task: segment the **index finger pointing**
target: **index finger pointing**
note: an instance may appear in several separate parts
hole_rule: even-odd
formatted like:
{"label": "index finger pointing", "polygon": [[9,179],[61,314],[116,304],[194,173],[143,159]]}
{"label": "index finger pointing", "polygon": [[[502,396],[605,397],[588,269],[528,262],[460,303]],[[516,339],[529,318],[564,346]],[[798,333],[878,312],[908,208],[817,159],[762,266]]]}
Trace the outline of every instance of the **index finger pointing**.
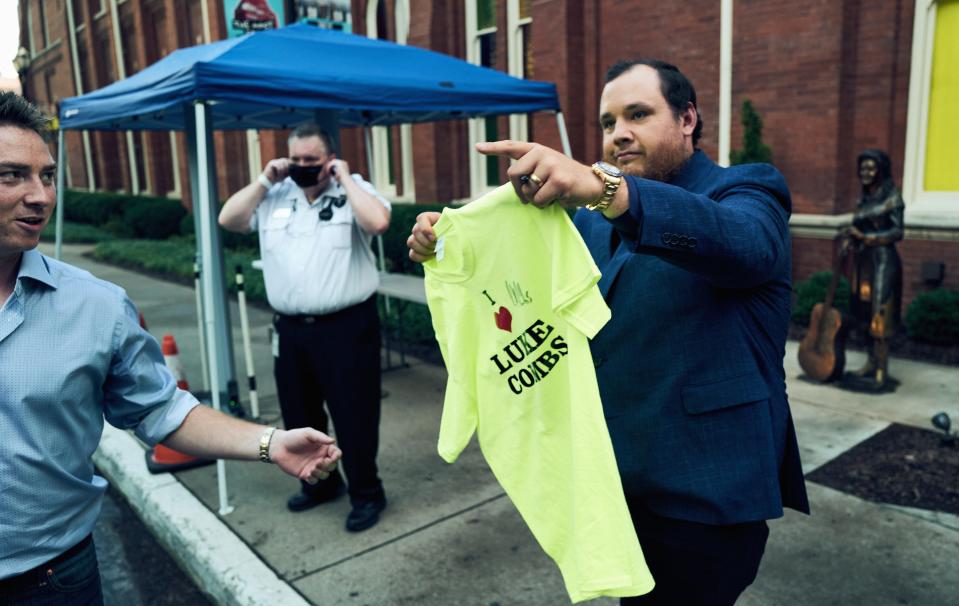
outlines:
{"label": "index finger pointing", "polygon": [[476,144],[476,149],[481,153],[488,155],[494,155],[510,157],[515,160],[520,158],[533,149],[535,143],[521,141],[507,140],[492,142],[481,142]]}

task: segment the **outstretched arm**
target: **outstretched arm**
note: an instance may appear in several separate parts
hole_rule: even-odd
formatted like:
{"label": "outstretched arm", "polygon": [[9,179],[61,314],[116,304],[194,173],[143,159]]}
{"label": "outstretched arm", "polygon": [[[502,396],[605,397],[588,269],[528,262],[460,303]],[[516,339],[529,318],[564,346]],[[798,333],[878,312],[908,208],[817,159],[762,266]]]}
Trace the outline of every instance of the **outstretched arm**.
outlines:
{"label": "outstretched arm", "polygon": [[[542,208],[555,202],[571,208],[595,202],[603,195],[604,181],[594,174],[590,166],[581,164],[560,152],[536,143],[508,140],[478,143],[475,148],[483,154],[510,158],[514,161],[508,169],[507,174],[518,196],[524,201]],[[603,214],[608,218],[613,218],[627,212],[629,205],[628,185],[624,179],[610,205]]]}
{"label": "outstretched arm", "polygon": [[[509,167],[507,174],[519,198],[525,203],[529,203],[541,208],[557,203],[572,207],[594,202],[600,198],[603,192],[603,181],[594,174],[589,166],[583,165],[555,150],[538,144],[520,141],[506,140],[502,141],[477,143],[476,149],[484,154],[511,158],[516,161]],[[426,212],[419,215],[408,239],[409,258],[415,262],[422,263],[434,255],[435,237],[432,227],[439,219],[440,213]],[[628,185],[624,180],[610,205],[604,213],[610,219],[626,213],[629,207]]]}
{"label": "outstretched arm", "polygon": [[[205,406],[199,405],[194,407],[177,430],[168,436],[163,442],[167,446],[183,453],[205,458],[221,458],[253,461],[259,459],[259,446],[261,438],[268,427],[236,419]],[[332,437],[311,428],[300,428],[292,430],[276,430],[272,435],[269,446],[270,460],[278,465],[287,474],[312,483],[327,477],[335,467],[342,454]]]}

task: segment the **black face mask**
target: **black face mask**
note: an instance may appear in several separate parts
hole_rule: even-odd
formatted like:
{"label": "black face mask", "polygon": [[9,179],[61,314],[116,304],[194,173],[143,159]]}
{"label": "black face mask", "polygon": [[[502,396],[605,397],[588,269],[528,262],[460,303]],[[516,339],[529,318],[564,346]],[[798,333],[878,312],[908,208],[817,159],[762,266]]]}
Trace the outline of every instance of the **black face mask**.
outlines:
{"label": "black face mask", "polygon": [[324,165],[310,166],[302,166],[291,163],[288,168],[289,175],[294,182],[301,188],[308,188],[317,185],[319,181],[319,174],[324,170]]}

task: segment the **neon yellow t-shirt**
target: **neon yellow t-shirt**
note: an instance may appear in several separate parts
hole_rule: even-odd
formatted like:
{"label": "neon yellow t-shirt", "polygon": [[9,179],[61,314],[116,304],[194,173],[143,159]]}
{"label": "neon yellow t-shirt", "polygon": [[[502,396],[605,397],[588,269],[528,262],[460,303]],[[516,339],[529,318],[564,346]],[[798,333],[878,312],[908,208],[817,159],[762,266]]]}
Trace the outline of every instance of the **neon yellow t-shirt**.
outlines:
{"label": "neon yellow t-shirt", "polygon": [[623,597],[647,593],[654,587],[629,516],[602,409],[588,341],[611,317],[596,284],[600,275],[587,249],[565,212],[556,206],[541,210],[519,202],[511,186],[506,185],[459,209],[446,209],[434,228],[437,238],[436,257],[425,264],[425,283],[433,324],[449,374],[438,445],[439,455],[452,464],[476,431],[486,461],[546,553],[557,562],[572,602],[603,596]]}

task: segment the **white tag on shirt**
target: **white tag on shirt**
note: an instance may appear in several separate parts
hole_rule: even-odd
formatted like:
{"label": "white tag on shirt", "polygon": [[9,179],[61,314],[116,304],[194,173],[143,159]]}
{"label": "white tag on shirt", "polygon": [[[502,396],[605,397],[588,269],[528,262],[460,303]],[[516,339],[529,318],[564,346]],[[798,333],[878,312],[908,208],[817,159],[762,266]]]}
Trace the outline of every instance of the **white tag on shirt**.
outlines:
{"label": "white tag on shirt", "polygon": [[285,219],[291,216],[291,207],[281,207],[275,209],[272,214],[272,218],[277,219]]}
{"label": "white tag on shirt", "polygon": [[435,248],[435,255],[438,262],[443,260],[444,256],[445,246],[445,235],[438,238]]}
{"label": "white tag on shirt", "polygon": [[271,331],[271,346],[272,354],[275,359],[279,357],[279,333],[275,329]]}

